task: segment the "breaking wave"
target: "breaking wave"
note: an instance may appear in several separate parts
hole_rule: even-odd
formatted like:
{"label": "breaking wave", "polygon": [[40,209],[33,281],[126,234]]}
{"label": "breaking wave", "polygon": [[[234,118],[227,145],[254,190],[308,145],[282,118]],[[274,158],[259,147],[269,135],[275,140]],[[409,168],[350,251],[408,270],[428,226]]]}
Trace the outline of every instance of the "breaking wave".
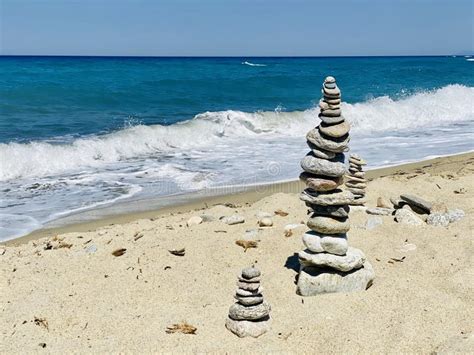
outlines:
{"label": "breaking wave", "polygon": [[252,63],[247,61],[243,61],[245,62],[242,62],[242,64],[255,67],[265,67],[268,65],[264,64]]}
{"label": "breaking wave", "polygon": [[[193,119],[168,126],[156,125],[151,126],[137,125],[105,135],[80,138],[68,144],[58,144],[38,141],[27,143],[0,143],[0,182],[19,178],[55,175],[66,172],[90,168],[100,168],[108,164],[138,159],[156,159],[171,154],[208,148],[218,145],[225,145],[231,147],[244,146],[247,140],[258,138],[270,139],[275,138],[304,136],[310,127],[316,125],[318,109],[314,108],[304,111],[287,112],[275,111],[249,113],[238,111],[207,112],[196,115]],[[474,88],[460,85],[450,85],[437,90],[418,93],[400,100],[394,100],[385,96],[354,104],[343,103],[343,113],[352,124],[354,133],[361,134],[393,130],[402,131],[474,120],[473,104],[474,98]]]}

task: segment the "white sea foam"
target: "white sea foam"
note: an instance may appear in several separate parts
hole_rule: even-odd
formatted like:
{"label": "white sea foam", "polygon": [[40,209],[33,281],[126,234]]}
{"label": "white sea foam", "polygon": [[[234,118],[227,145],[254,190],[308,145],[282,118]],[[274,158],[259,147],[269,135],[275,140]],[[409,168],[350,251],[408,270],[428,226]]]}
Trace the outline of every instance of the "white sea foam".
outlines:
{"label": "white sea foam", "polygon": [[[0,144],[0,181],[8,181],[14,179],[47,176],[88,169],[104,168],[110,165],[138,159],[157,159],[170,154],[198,154],[199,149],[208,149],[217,145],[226,146],[231,145],[233,150],[238,150],[238,146],[245,145],[246,140],[304,136],[308,129],[315,124],[318,109],[311,109],[300,112],[286,112],[276,111],[249,113],[234,111],[206,112],[197,115],[191,120],[168,126],[156,125],[152,126],[136,125],[107,135],[76,139],[71,144],[56,144],[41,142]],[[414,130],[418,128],[443,125],[474,120],[473,104],[474,96],[474,88],[457,85],[450,85],[435,91],[418,93],[400,100],[395,101],[387,97],[380,97],[361,103],[351,104],[343,103],[343,113],[352,124],[354,133]],[[200,179],[193,174],[173,171],[174,175],[187,176],[186,181]],[[160,174],[170,174],[165,168]],[[196,184],[205,186],[205,182]]]}
{"label": "white sea foam", "polygon": [[265,67],[268,65],[264,64],[252,63],[247,61],[243,61],[245,62],[242,62],[242,64],[250,66],[259,67]]}
{"label": "white sea foam", "polygon": [[474,58],[467,58],[466,61],[474,61]]}

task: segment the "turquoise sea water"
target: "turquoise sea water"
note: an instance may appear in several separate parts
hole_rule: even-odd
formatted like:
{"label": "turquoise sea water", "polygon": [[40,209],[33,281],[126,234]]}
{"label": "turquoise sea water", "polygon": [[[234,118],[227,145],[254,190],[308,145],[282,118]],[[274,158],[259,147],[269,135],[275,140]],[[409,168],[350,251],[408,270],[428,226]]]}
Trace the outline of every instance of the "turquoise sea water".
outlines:
{"label": "turquoise sea water", "polygon": [[343,113],[352,124],[352,150],[365,157],[373,167],[474,149],[473,142],[474,62],[472,57],[455,57],[290,58],[101,58],[69,57],[0,57],[0,240],[21,235],[50,221],[69,214],[122,201],[163,196],[219,186],[267,182],[298,177],[299,159],[306,153],[304,134],[317,123],[317,104],[323,79],[329,74],[336,77],[344,99]]}

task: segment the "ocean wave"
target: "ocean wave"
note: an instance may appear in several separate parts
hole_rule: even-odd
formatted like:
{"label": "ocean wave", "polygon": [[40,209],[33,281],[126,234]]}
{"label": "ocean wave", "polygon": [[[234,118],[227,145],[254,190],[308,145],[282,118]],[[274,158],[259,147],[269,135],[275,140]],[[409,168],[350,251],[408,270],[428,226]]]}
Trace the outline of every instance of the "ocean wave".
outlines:
{"label": "ocean wave", "polygon": [[467,58],[466,61],[474,61],[474,58]]}
{"label": "ocean wave", "polygon": [[[257,139],[278,139],[286,137],[303,137],[309,128],[317,124],[317,115],[320,109],[315,108],[304,111],[284,112],[278,110],[274,111],[249,113],[238,111],[207,112],[196,115],[193,119],[168,126],[155,125],[151,126],[137,125],[106,135],[80,138],[66,144],[56,144],[47,142],[15,143],[0,144],[0,182],[14,179],[47,176],[93,168],[102,168],[108,165],[136,159],[159,159],[170,154],[180,154],[197,151],[201,149],[212,149],[218,145],[232,151],[237,146],[251,145]],[[470,120],[474,119],[472,104],[474,97],[474,88],[460,85],[450,85],[437,90],[418,93],[400,100],[393,100],[388,97],[380,97],[365,102],[353,104],[343,103],[342,110],[347,119],[351,122],[354,134],[369,134],[374,132],[412,130]],[[185,181],[192,180],[201,187],[201,177],[189,173]],[[163,174],[177,175],[176,167],[170,167]]]}
{"label": "ocean wave", "polygon": [[264,64],[253,63],[246,61],[242,62],[243,65],[246,65],[256,67],[265,67],[268,65]]}

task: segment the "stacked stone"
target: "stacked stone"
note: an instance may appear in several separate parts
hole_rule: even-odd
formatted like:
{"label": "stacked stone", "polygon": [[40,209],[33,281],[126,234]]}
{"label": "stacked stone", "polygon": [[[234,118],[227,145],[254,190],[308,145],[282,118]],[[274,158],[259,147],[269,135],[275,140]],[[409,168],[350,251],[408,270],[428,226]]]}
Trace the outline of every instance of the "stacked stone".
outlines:
{"label": "stacked stone", "polygon": [[359,155],[355,154],[351,154],[349,160],[349,173],[346,177],[345,185],[349,191],[353,193],[355,197],[355,201],[351,205],[364,205],[366,201],[365,198],[365,194],[366,184],[365,173],[362,168],[366,163]]}
{"label": "stacked stone", "polygon": [[226,321],[226,328],[240,337],[247,337],[245,336],[258,337],[269,330],[271,321],[270,314],[271,307],[264,299],[262,293],[262,288],[260,285],[260,278],[261,274],[258,269],[253,266],[243,269],[237,283],[238,288],[234,297],[238,301],[230,307],[228,317]]}
{"label": "stacked stone", "polygon": [[344,154],[348,149],[350,127],[342,115],[341,110],[341,94],[334,77],[327,77],[324,82],[322,91],[323,97],[319,104],[321,110],[319,117],[322,121],[319,126],[309,131],[306,137],[311,151],[301,160],[301,166],[304,171],[299,178],[308,185],[300,197],[310,209],[311,215],[307,223],[311,231],[306,233],[303,237],[303,242],[307,249],[299,252],[300,269],[297,293],[303,296],[308,296],[331,292],[346,292],[366,289],[371,283],[373,279],[373,270],[371,266],[366,260],[362,251],[348,246],[346,233],[350,230],[349,213],[349,205],[355,201],[355,196],[351,191],[338,189],[343,183],[343,177],[345,173]]}

